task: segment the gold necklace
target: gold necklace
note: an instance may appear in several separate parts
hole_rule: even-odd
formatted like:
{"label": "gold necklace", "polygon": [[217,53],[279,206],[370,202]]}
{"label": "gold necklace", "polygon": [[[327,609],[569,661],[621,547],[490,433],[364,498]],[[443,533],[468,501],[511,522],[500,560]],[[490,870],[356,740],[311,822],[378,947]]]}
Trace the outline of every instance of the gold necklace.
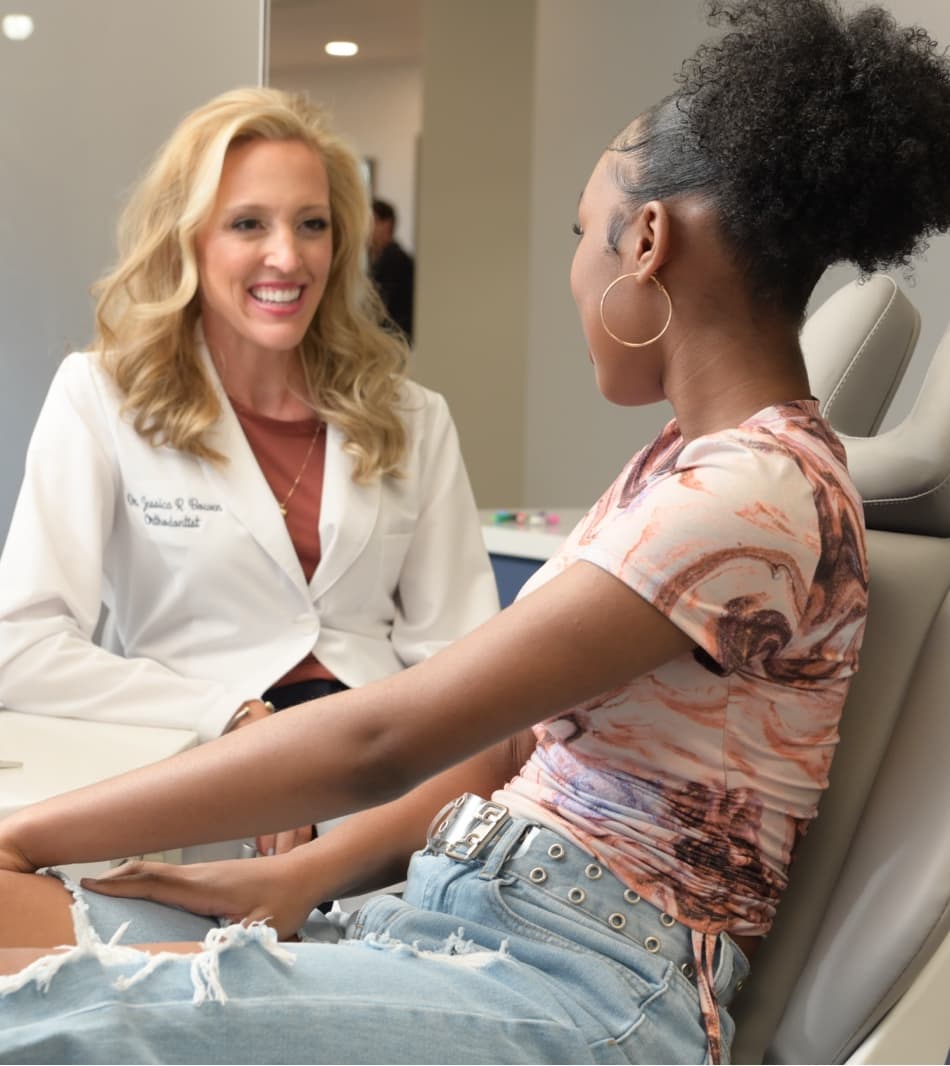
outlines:
{"label": "gold necklace", "polygon": [[289,490],[283,500],[277,503],[282,514],[285,518],[288,513],[287,506],[298,486],[311,458],[316,442],[323,427],[323,423],[319,422],[315,430],[305,457],[301,466]]}

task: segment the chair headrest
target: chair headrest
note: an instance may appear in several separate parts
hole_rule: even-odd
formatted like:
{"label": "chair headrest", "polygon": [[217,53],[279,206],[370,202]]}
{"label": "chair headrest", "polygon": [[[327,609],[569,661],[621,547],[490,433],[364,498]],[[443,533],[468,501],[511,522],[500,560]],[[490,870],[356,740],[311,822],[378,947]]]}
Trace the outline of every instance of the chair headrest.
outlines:
{"label": "chair headrest", "polygon": [[825,416],[841,437],[847,451],[849,470],[864,500],[867,528],[950,538],[950,329],[944,337],[933,358],[912,410],[900,424],[881,434],[876,432],[900,383],[919,334],[919,314],[889,275],[877,275],[843,286],[813,313],[802,330],[801,341],[812,390]]}
{"label": "chair headrest", "polygon": [[919,335],[921,316],[891,277],[879,273],[861,281],[854,281],[837,290],[810,316],[801,333],[801,345],[813,395],[819,400],[821,411],[839,433],[860,437],[871,436],[876,432],[901,381]]}
{"label": "chair headrest", "polygon": [[950,332],[948,328],[934,355],[913,408],[904,420],[892,429],[873,437],[841,435],[848,457],[849,470],[864,500],[867,528],[950,538]]}

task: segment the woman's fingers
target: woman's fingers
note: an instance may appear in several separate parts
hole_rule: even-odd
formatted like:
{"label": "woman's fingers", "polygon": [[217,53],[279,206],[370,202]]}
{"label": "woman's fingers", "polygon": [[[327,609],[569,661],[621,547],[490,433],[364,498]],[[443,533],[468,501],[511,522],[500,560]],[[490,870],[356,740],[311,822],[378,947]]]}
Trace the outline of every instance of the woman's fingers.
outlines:
{"label": "woman's fingers", "polygon": [[309,825],[291,830],[282,831],[275,834],[268,834],[257,838],[256,844],[259,856],[272,856],[286,853],[296,847],[310,842],[314,834],[313,827]]}
{"label": "woman's fingers", "polygon": [[185,907],[200,913],[212,913],[205,909],[210,894],[208,885],[201,881],[195,882],[195,878],[189,867],[135,860],[123,864],[105,873],[100,878],[82,878],[81,885],[102,894],[117,897],[146,899],[161,903]]}
{"label": "woman's fingers", "polygon": [[232,921],[271,916],[274,907],[269,902],[274,892],[276,870],[269,861],[255,859],[223,861],[183,866],[138,860],[127,862],[96,878],[84,878],[81,883],[84,887],[108,896],[141,899],[184,908],[194,913],[225,918]]}
{"label": "woman's fingers", "polygon": [[296,847],[310,842],[313,835],[312,827],[308,825],[304,827],[278,833],[276,837],[275,850],[275,854],[283,854],[290,851]]}
{"label": "woman's fingers", "polygon": [[277,834],[266,834],[256,838],[257,855],[267,857],[276,854],[276,850]]}

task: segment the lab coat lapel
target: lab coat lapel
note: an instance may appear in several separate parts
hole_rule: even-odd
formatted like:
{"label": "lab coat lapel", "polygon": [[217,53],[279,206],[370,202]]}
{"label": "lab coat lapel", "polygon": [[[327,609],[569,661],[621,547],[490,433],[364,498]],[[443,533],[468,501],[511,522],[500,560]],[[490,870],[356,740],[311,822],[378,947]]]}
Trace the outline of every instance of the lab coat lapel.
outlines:
{"label": "lab coat lapel", "polygon": [[326,455],[319,527],[321,548],[321,560],[312,578],[311,589],[315,599],[328,591],[349,568],[364,549],[376,528],[381,498],[381,483],[379,477],[364,486],[353,482],[353,458],[343,450],[343,433],[336,427],[331,425],[327,428]]}
{"label": "lab coat lapel", "polygon": [[305,577],[278,505],[252,451],[238,419],[222,387],[206,347],[202,344],[206,367],[214,383],[221,405],[221,416],[209,432],[209,444],[228,459],[225,464],[202,463],[206,477],[220,495],[220,501],[232,518],[242,524],[262,548],[300,589],[306,589]]}

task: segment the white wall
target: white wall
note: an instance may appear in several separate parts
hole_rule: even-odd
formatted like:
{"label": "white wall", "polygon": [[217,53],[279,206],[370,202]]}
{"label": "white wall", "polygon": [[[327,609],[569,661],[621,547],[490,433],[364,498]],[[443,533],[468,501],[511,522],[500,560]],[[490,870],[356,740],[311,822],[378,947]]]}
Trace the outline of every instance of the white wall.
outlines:
{"label": "white wall", "polygon": [[17,0],[14,10],[32,16],[37,27],[31,39],[17,44],[0,37],[0,326],[0,543],[5,537],[20,479],[28,436],[54,370],[68,350],[86,346],[92,338],[92,303],[87,289],[113,260],[115,218],[123,194],[183,113],[226,88],[260,82],[262,0]]}
{"label": "white wall", "polygon": [[445,394],[453,413],[476,496],[482,506],[503,506],[521,499],[524,440],[524,389],[530,244],[529,215],[533,126],[533,62],[535,42],[535,0],[426,0],[424,7],[424,131],[421,160],[414,373],[421,382]]}
{"label": "white wall", "polygon": [[389,63],[362,67],[356,70],[317,68],[311,70],[271,68],[269,82],[276,87],[306,93],[311,100],[329,110],[335,128],[360,155],[375,160],[375,194],[393,203],[398,216],[397,240],[411,252],[416,247],[416,149],[422,126],[422,68],[415,64]]}

